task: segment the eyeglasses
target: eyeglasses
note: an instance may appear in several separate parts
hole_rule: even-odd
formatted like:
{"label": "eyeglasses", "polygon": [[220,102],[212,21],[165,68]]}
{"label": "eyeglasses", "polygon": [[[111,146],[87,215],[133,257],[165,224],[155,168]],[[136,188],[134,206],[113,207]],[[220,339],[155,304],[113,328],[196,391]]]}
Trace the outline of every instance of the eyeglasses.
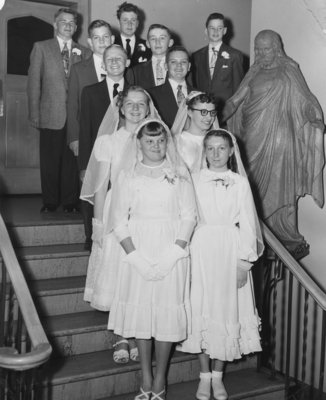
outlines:
{"label": "eyeglasses", "polygon": [[207,116],[209,113],[211,117],[215,117],[217,115],[217,111],[215,110],[199,109],[191,108],[191,110],[200,111],[201,115],[203,116]]}

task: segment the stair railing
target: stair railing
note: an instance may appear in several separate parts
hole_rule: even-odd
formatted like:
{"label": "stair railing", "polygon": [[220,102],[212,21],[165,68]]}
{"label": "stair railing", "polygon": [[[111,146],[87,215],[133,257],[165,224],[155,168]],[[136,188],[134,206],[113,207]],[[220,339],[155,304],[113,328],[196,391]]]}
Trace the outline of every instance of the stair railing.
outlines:
{"label": "stair railing", "polygon": [[[263,224],[263,232],[266,248],[265,255],[261,261],[254,269],[254,276],[256,272],[262,275],[255,280],[257,288],[259,309],[262,319],[262,341],[263,351],[259,365],[270,369],[272,379],[281,374],[285,379],[285,399],[292,399],[319,400],[324,399],[325,348],[326,334],[326,294],[316,283],[293,257],[275,236],[267,226]],[[258,282],[263,282],[260,288]]]}
{"label": "stair railing", "polygon": [[25,279],[16,256],[4,222],[0,214],[0,250],[2,258],[1,265],[0,312],[0,399],[8,400],[17,399],[31,400],[36,399],[35,390],[35,374],[36,368],[45,363],[50,357],[52,350],[39,319],[35,306]]}

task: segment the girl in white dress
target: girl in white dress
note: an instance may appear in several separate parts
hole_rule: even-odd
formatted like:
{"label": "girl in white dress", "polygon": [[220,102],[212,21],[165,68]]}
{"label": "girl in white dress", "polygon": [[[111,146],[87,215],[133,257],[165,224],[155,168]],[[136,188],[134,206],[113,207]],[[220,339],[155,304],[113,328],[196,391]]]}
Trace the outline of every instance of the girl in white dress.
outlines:
{"label": "girl in white dress", "polygon": [[[196,205],[194,191],[189,173],[178,157],[167,126],[157,120],[143,122],[138,129],[137,139],[138,143],[130,146],[123,161],[124,165],[113,190],[109,222],[126,254],[120,258],[116,291],[110,312],[108,328],[125,337],[135,337],[139,351],[142,374],[141,390],[134,400],[165,400],[165,383],[167,367],[172,344],[186,338],[187,334],[187,323],[189,316],[189,263],[187,245],[196,222]],[[152,347],[153,339],[155,344],[156,362],[156,372],[153,380],[152,361]],[[134,151],[138,146],[141,156],[140,162]]]}
{"label": "girl in white dress", "polygon": [[[109,184],[113,186],[115,182],[124,148],[129,138],[133,134],[140,123],[148,116],[158,116],[149,95],[141,87],[131,86],[121,93],[115,102],[111,104],[102,122],[85,175],[81,193],[81,198],[94,204],[93,233],[93,245],[89,261],[84,296],[84,300],[90,302],[92,307],[102,311],[110,311],[113,295],[115,289],[117,272],[117,261],[120,256],[121,248],[114,235],[108,234],[106,226],[107,217],[111,196],[111,190],[108,191]],[[130,357],[133,361],[138,361],[138,351],[134,341],[129,341],[121,337],[117,337],[113,357],[114,361],[118,363],[127,363]]]}
{"label": "girl in white dress", "polygon": [[[247,354],[261,350],[259,332],[259,319],[255,305],[253,287],[250,269],[263,250],[262,239],[251,191],[241,161],[235,139],[229,132],[221,129],[208,132],[204,139],[204,153],[206,166],[193,176],[200,212],[200,223],[193,236],[191,244],[191,259],[192,263],[191,292],[192,324],[191,335],[181,345],[180,351],[199,353],[200,371],[200,381],[196,396],[200,400],[209,400],[212,385],[215,400],[226,400],[227,396],[222,380],[223,370],[225,362],[241,358],[242,354]],[[212,373],[209,365],[212,364]]]}
{"label": "girl in white dress", "polygon": [[188,95],[183,104],[180,105],[175,121],[171,130],[175,138],[177,148],[179,153],[191,172],[199,170],[201,165],[203,148],[203,140],[206,133],[212,128],[213,124],[215,129],[219,127],[217,119],[217,112],[214,98],[210,95],[203,92],[193,91]]}

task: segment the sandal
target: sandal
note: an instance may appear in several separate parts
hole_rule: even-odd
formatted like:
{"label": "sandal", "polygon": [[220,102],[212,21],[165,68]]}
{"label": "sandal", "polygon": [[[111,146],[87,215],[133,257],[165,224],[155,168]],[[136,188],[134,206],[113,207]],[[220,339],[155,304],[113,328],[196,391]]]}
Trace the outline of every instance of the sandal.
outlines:
{"label": "sandal", "polygon": [[124,339],[122,339],[114,344],[113,347],[118,349],[113,352],[113,361],[119,364],[124,364],[129,362],[129,351],[126,349],[122,348],[118,348],[120,344],[127,344],[128,346],[128,340]]}
{"label": "sandal", "polygon": [[138,348],[134,339],[130,339],[129,342],[129,350],[130,358],[132,361],[137,362],[139,361],[139,353]]}
{"label": "sandal", "polygon": [[[162,391],[156,394],[157,393],[152,392],[152,395],[151,400],[165,400],[165,389],[162,390]],[[162,397],[160,396],[164,396],[164,398]]]}
{"label": "sandal", "polygon": [[141,393],[137,395],[134,399],[135,400],[150,400],[151,398],[152,391],[151,393],[151,391],[147,392],[144,391],[142,387],[140,387],[140,391]]}

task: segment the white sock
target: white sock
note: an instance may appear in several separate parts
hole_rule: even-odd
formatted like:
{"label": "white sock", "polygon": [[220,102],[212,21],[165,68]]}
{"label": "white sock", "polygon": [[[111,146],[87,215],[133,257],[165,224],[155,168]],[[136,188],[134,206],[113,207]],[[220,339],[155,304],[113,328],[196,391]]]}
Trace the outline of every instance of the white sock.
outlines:
{"label": "white sock", "polygon": [[200,379],[211,379],[212,377],[212,373],[210,372],[205,372],[207,373],[200,372]]}
{"label": "white sock", "polygon": [[199,400],[208,400],[210,399],[211,387],[211,378],[212,374],[210,372],[206,373],[204,373],[200,372],[200,380],[196,394],[196,398]]}
{"label": "white sock", "polygon": [[222,378],[223,376],[223,371],[217,371],[213,370],[212,373],[212,378]]}
{"label": "white sock", "polygon": [[224,400],[228,399],[228,395],[225,389],[224,385],[222,381],[223,373],[222,371],[213,371],[212,374],[212,386],[214,395],[214,399],[219,400]]}

